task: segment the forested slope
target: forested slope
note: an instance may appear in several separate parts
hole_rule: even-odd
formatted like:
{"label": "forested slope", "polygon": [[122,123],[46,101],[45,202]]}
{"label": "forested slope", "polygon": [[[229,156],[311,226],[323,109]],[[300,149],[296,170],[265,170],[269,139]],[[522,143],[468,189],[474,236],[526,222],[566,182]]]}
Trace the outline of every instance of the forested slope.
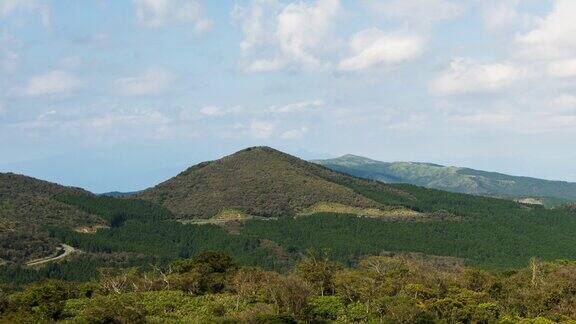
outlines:
{"label": "forested slope", "polygon": [[91,195],[90,193],[81,189],[61,186],[56,184],[20,175],[5,173],[0,173],[0,259],[7,261],[24,261],[51,254],[57,246],[58,242],[48,236],[45,226],[56,226],[72,228],[87,226],[101,225],[105,223],[101,218],[79,210],[55,199],[56,196],[65,194],[70,195]]}
{"label": "forested slope", "polygon": [[340,174],[319,166],[267,147],[255,147],[243,150],[219,160],[199,164],[188,169],[177,176],[152,188],[136,194],[132,197],[151,201],[162,205],[183,218],[208,218],[214,216],[224,209],[234,209],[249,214],[270,217],[293,216],[298,212],[319,202],[331,202],[360,207],[381,207],[382,205],[351,189],[350,185],[360,185],[369,187],[395,195],[401,196],[405,193],[382,184]]}
{"label": "forested slope", "polygon": [[556,206],[567,201],[576,201],[576,183],[560,181],[552,181],[527,177],[513,176],[499,173],[476,170],[468,168],[450,167],[435,164],[411,162],[383,162],[352,155],[346,155],[338,158],[323,160],[315,160],[314,162],[334,170],[360,177],[391,183],[405,183],[454,192],[497,197],[517,199],[531,197],[536,198],[548,206]]}

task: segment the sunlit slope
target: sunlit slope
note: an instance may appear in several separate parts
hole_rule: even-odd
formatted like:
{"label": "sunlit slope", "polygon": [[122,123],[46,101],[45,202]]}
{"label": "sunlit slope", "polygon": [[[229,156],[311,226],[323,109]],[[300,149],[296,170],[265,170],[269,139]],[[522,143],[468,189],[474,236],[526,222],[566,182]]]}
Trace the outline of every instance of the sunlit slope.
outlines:
{"label": "sunlit slope", "polygon": [[556,205],[571,201],[576,201],[576,183],[554,181],[525,177],[512,176],[500,173],[481,171],[468,168],[450,167],[429,163],[399,162],[387,163],[352,155],[347,155],[336,159],[318,160],[314,162],[334,170],[365,178],[391,183],[405,183],[454,192],[516,199],[532,197],[537,199],[546,205]]}

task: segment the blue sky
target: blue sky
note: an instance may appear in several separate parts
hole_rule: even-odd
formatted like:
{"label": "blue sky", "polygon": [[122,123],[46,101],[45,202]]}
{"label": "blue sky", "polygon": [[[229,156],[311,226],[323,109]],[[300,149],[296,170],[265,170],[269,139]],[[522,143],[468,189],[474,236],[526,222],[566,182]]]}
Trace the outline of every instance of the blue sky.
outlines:
{"label": "blue sky", "polygon": [[351,153],[386,161],[423,161],[576,182],[576,36],[576,0],[323,0],[301,1],[260,0],[216,1],[176,0],[0,0],[0,168],[99,192],[137,190],[161,181],[191,164],[220,157],[247,146],[268,145],[305,158],[331,157]]}

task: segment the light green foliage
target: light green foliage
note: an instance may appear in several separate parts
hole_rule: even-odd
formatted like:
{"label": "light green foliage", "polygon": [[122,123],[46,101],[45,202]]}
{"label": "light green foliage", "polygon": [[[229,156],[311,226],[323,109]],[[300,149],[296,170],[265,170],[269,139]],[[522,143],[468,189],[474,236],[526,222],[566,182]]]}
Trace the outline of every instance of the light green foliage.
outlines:
{"label": "light green foliage", "polygon": [[[375,256],[364,258],[356,268],[335,268],[332,274],[333,289],[321,291],[313,288],[312,282],[295,275],[300,272],[295,268],[287,275],[252,267],[240,268],[228,257],[219,253],[205,253],[194,259],[173,262],[175,272],[154,270],[147,272],[130,269],[103,276],[99,282],[79,286],[75,283],[52,281],[34,284],[16,292],[10,291],[0,304],[0,323],[60,321],[70,323],[271,323],[321,322],[418,323],[546,323],[575,321],[576,317],[576,301],[574,297],[576,277],[576,263],[565,261],[544,264],[535,259],[530,266],[516,271],[494,272],[469,268],[456,264],[447,264],[443,258],[410,255],[392,256]],[[181,276],[203,271],[207,268],[212,269],[196,278],[203,281],[206,274],[216,273],[227,274],[221,290],[191,291],[178,285]],[[318,269],[318,264],[330,264],[328,259],[307,256],[301,263],[313,265],[312,269]]]}
{"label": "light green foliage", "polygon": [[503,174],[456,167],[448,167],[436,164],[409,162],[399,162],[387,163],[351,155],[347,155],[339,158],[313,161],[334,170],[365,178],[377,180],[389,183],[405,183],[454,192],[508,198],[521,198],[534,197],[541,201],[548,206],[556,206],[569,201],[576,201],[576,184],[559,181],[551,181],[525,177],[511,176]]}

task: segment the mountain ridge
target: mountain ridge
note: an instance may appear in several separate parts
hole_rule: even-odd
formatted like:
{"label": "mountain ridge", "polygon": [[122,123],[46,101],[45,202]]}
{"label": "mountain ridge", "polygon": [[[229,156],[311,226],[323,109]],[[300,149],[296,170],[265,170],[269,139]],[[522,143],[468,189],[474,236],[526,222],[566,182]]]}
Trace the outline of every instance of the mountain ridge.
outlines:
{"label": "mountain ridge", "polygon": [[311,161],[337,171],[342,172],[369,179],[381,181],[388,183],[405,183],[453,192],[512,199],[538,198],[544,204],[551,207],[572,201],[576,201],[576,183],[561,181],[547,180],[523,176],[514,176],[496,172],[483,171],[465,167],[447,166],[432,163],[414,162],[384,162],[349,154],[337,158]]}

